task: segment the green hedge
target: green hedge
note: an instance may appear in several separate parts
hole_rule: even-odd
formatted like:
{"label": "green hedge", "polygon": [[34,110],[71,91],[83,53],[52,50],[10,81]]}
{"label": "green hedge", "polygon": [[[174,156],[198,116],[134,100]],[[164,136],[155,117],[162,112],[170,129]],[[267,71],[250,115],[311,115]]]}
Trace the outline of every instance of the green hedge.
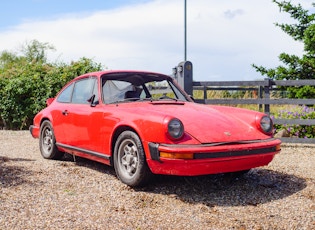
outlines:
{"label": "green hedge", "polygon": [[46,106],[46,99],[55,96],[60,89],[69,81],[75,77],[88,72],[97,71],[101,70],[101,64],[98,64],[87,58],[81,58],[81,59],[68,65],[63,63],[53,64],[45,63],[41,61],[32,62],[28,62],[24,59],[20,59],[10,66],[6,66],[0,69],[0,113],[2,126],[6,129],[27,129],[32,122],[34,115]]}

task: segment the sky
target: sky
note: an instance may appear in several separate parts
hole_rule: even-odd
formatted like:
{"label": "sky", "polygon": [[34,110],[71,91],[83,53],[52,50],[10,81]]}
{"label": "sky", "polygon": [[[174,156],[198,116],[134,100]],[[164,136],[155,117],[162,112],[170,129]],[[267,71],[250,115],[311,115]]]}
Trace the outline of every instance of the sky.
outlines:
{"label": "sky", "polygon": [[[69,63],[84,57],[90,58],[103,65],[104,69],[124,69],[143,70],[171,74],[174,67],[184,60],[184,0],[35,0],[2,0],[0,11],[0,52],[5,51],[17,52],[26,43],[35,39],[41,42],[53,45],[57,51],[47,53],[49,60]],[[251,65],[254,64],[272,68],[281,64],[278,59],[279,54],[283,52],[301,56],[303,52],[303,44],[294,40],[273,24],[277,23],[294,23],[287,13],[281,12],[276,4],[269,0],[187,0],[187,59],[193,63],[193,77],[195,81],[215,81],[254,80],[265,78],[257,73]],[[313,11],[312,0],[291,0],[295,4],[300,3],[304,9]]]}

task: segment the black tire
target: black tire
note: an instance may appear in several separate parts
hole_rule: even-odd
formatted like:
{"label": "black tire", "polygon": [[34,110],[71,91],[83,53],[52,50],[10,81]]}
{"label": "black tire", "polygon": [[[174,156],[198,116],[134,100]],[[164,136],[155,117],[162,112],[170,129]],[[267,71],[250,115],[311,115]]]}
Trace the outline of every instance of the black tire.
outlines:
{"label": "black tire", "polygon": [[152,174],[147,164],[143,147],[140,139],[137,134],[131,131],[123,131],[119,136],[115,144],[114,153],[114,166],[117,177],[124,183],[132,187],[139,187],[145,185],[148,181],[151,178]]}
{"label": "black tire", "polygon": [[51,123],[47,120],[43,122],[40,129],[40,135],[39,144],[41,155],[46,159],[52,159],[57,160],[61,159],[64,155],[64,152],[59,151],[56,145],[56,142],[53,129]]}

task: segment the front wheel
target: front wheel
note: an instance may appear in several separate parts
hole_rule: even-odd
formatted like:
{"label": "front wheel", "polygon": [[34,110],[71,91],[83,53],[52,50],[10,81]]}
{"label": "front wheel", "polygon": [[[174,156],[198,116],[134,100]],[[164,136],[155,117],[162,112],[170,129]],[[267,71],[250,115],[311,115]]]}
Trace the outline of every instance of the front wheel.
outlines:
{"label": "front wheel", "polygon": [[62,158],[64,154],[64,152],[59,151],[56,145],[56,142],[53,130],[51,123],[47,120],[43,122],[40,129],[40,138],[39,142],[41,154],[45,159],[53,159],[57,160]]}
{"label": "front wheel", "polygon": [[150,178],[152,174],[150,170],[147,165],[145,157],[144,150],[142,144],[138,135],[131,131],[125,131],[119,135],[115,144],[114,153],[114,167],[118,178],[124,183],[128,185],[133,187],[142,186],[147,183]]}

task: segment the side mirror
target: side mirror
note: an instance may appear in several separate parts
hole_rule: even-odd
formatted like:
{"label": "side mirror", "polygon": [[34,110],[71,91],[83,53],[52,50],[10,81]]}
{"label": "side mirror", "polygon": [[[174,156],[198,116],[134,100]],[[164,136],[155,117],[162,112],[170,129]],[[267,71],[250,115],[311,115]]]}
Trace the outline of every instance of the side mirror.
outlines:
{"label": "side mirror", "polygon": [[91,107],[95,107],[98,103],[99,105],[99,103],[98,99],[96,102],[95,99],[95,95],[93,95],[88,99],[88,103],[89,102]]}

